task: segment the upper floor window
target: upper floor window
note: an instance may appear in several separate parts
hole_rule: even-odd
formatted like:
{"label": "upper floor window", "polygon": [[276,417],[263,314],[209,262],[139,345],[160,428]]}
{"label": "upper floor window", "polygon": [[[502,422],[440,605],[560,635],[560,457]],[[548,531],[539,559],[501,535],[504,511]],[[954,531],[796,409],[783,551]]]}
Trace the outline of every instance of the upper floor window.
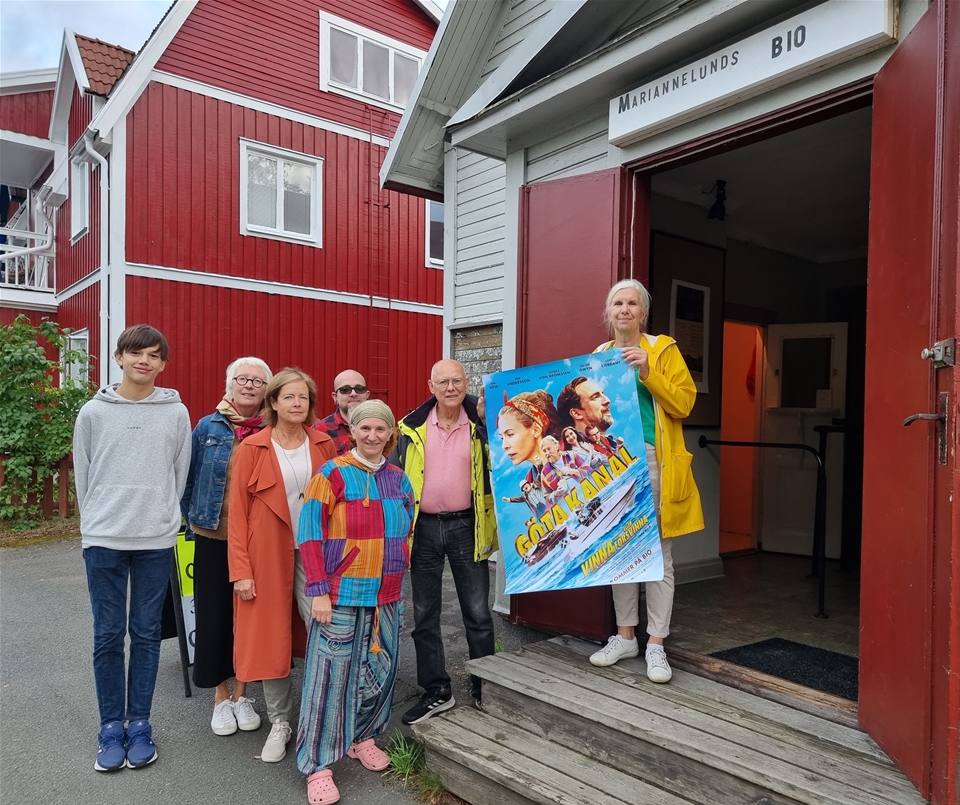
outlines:
{"label": "upper floor window", "polygon": [[[66,350],[61,353],[61,362],[64,376],[73,380],[77,383],[84,383],[88,380],[89,366],[88,360],[89,350],[89,331],[86,328],[69,332],[66,339]],[[75,353],[79,351],[83,353],[81,357]]]}
{"label": "upper floor window", "polygon": [[71,234],[71,240],[74,241],[86,234],[89,228],[90,164],[76,160],[71,162],[70,202]]}
{"label": "upper floor window", "polygon": [[427,199],[426,234],[426,266],[443,267],[444,263],[444,207],[443,203]]}
{"label": "upper floor window", "polygon": [[393,38],[324,12],[320,12],[321,33],[320,38],[320,86],[322,90],[356,97],[379,106],[400,110],[405,106],[411,95],[426,53]]}
{"label": "upper floor window", "polygon": [[322,246],[322,174],[323,160],[317,157],[242,139],[240,143],[240,160],[241,234],[291,241],[316,246]]}

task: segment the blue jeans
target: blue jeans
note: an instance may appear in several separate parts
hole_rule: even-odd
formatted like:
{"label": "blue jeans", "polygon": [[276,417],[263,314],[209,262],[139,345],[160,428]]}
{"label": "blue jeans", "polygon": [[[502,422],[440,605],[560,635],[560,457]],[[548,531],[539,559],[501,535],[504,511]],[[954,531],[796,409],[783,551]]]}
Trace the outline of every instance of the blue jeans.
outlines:
{"label": "blue jeans", "polygon": [[[93,615],[94,635],[93,665],[101,725],[113,721],[149,719],[159,663],[162,609],[173,565],[173,548],[141,551],[123,551],[90,546],[83,550]],[[127,598],[128,578],[130,590],[129,625],[130,639],[130,657],[126,687],[124,644],[127,628]]]}
{"label": "blue jeans", "polygon": [[[445,558],[449,560],[461,609],[470,659],[494,654],[494,627],[488,601],[489,591],[488,561],[474,561],[474,520],[472,515],[451,519],[441,519],[421,512],[416,521],[410,570],[414,611],[414,629],[412,634],[416,651],[418,684],[426,690],[449,689],[450,677],[445,668],[445,657],[441,631],[442,589]],[[480,678],[471,674],[471,693],[476,698],[480,696]]]}

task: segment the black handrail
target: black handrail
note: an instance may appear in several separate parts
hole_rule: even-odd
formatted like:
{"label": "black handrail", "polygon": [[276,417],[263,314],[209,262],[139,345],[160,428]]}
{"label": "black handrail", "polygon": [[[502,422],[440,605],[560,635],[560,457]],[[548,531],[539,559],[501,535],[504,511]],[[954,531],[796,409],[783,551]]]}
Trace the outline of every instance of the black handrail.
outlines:
{"label": "black handrail", "polygon": [[[829,618],[824,610],[825,604],[825,516],[826,482],[824,462],[820,453],[810,445],[799,443],[762,442],[744,441],[711,440],[702,435],[697,442],[702,449],[709,445],[761,448],[792,449],[802,450],[813,455],[817,462],[817,485],[816,492],[812,575],[818,579],[818,610],[814,617]],[[825,440],[826,434],[821,434],[821,439]]]}

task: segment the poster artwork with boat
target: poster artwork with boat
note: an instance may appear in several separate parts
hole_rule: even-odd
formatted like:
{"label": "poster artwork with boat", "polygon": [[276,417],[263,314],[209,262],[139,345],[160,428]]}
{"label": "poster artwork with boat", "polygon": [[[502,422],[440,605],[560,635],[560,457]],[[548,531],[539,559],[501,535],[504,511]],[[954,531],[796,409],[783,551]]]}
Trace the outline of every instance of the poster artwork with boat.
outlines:
{"label": "poster artwork with boat", "polygon": [[663,579],[662,556],[648,469],[634,371],[623,362],[620,349],[486,375],[484,385],[493,492],[508,594]]}

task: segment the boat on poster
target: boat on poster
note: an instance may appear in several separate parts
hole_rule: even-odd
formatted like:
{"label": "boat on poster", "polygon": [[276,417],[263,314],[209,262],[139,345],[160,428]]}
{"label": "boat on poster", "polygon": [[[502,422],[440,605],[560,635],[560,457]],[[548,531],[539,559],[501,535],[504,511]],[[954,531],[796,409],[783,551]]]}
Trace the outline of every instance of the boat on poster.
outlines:
{"label": "boat on poster", "polygon": [[619,349],[484,376],[484,388],[493,492],[508,594],[662,579],[663,571],[659,535],[646,460],[646,450],[638,406],[635,372],[624,363]]}

